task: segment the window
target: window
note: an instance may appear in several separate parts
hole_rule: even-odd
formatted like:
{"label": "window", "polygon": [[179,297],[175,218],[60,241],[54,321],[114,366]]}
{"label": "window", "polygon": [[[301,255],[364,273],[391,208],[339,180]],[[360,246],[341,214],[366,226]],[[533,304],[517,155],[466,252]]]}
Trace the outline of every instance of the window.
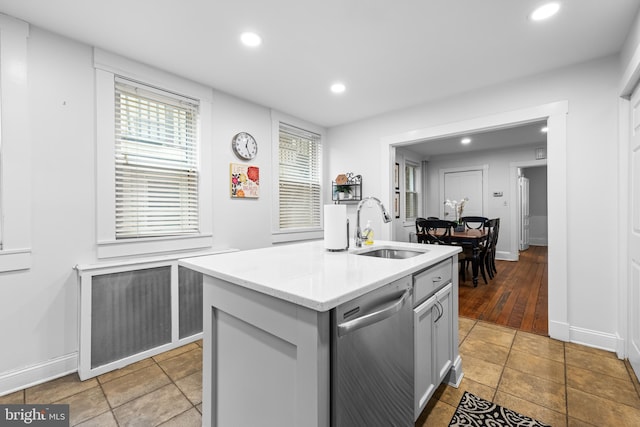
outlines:
{"label": "window", "polygon": [[212,90],[205,86],[94,47],[97,128],[96,169],[97,255],[99,259],[207,249],[213,247],[213,172],[211,167],[202,167],[203,160],[212,159]]}
{"label": "window", "polygon": [[420,169],[418,165],[406,161],[405,166],[405,219],[409,220],[417,218],[419,215],[419,185]]}
{"label": "window", "polygon": [[319,230],[321,226],[322,195],[321,176],[322,164],[321,166],[322,153],[321,138],[318,134],[285,124],[281,122],[279,126],[278,161],[278,222],[277,227],[279,231],[302,231]]}
{"label": "window", "polygon": [[198,232],[198,187],[197,136],[198,102],[120,78],[115,78],[115,174],[116,180],[115,203],[115,239],[193,234]]}

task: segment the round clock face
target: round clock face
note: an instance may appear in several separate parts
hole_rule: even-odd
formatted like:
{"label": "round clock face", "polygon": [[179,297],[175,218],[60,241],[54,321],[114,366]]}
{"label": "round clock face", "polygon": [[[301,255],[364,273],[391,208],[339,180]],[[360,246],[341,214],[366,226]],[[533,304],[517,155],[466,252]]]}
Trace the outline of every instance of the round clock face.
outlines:
{"label": "round clock face", "polygon": [[245,132],[240,132],[233,137],[232,142],[232,148],[235,154],[242,159],[249,160],[254,158],[257,154],[257,150],[258,148],[256,140],[249,134]]}

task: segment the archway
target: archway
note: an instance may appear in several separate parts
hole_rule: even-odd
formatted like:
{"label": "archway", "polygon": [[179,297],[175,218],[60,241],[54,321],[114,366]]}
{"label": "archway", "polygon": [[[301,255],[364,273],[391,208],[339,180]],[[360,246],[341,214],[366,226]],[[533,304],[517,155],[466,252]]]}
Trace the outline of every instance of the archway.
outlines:
{"label": "archway", "polygon": [[[568,110],[568,101],[561,101],[535,107],[489,115],[483,117],[415,130],[411,130],[381,138],[381,150],[382,170],[390,171],[382,176],[382,196],[387,203],[391,204],[393,195],[392,178],[396,147],[405,146],[417,142],[470,132],[493,130],[540,120],[547,120],[548,130],[547,137],[548,177],[555,183],[548,190],[549,270],[549,320],[549,335],[553,338],[569,342],[567,270],[566,159],[566,117]],[[386,225],[383,230],[383,238],[392,239],[392,226]]]}

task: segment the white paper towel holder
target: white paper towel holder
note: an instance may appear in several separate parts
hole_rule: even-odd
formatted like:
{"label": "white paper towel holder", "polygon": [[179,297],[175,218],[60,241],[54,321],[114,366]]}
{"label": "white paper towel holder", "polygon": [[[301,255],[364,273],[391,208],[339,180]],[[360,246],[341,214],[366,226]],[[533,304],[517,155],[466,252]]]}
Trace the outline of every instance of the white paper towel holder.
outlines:
{"label": "white paper towel holder", "polygon": [[338,252],[348,250],[350,246],[349,243],[349,220],[347,217],[346,222],[346,226],[347,224],[346,231],[346,240],[347,244],[345,248],[335,249],[326,248],[327,251],[332,252]]}

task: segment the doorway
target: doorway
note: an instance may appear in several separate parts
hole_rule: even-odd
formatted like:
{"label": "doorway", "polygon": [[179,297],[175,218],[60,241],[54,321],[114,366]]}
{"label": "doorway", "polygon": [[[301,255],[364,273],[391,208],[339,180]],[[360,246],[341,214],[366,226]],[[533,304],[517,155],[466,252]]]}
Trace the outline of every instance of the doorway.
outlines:
{"label": "doorway", "polygon": [[[529,214],[528,225],[529,243],[533,240],[533,245],[542,245],[547,246],[549,243],[549,230],[548,226],[549,218],[549,192],[547,191],[548,171],[547,160],[535,161],[513,162],[510,166],[510,171],[511,187],[514,194],[519,194],[520,175],[528,176],[530,189],[533,180],[533,200],[529,200]],[[518,256],[521,244],[520,235],[520,230],[523,226],[522,221],[522,206],[516,200],[512,203],[511,214],[511,223],[515,232],[510,235],[511,241],[510,246],[516,250],[516,257],[512,260],[518,260]],[[533,227],[533,236],[532,231],[531,227]],[[533,208],[533,215],[531,211]]]}
{"label": "doorway", "polygon": [[[566,231],[567,227],[566,206],[566,119],[569,102],[561,101],[534,107],[511,111],[443,125],[408,131],[381,138],[381,156],[384,168],[390,172],[382,177],[382,194],[387,203],[392,202],[392,173],[395,160],[395,148],[433,139],[473,132],[504,128],[546,119],[548,124],[547,145],[548,168],[549,180],[555,183],[548,190],[548,208],[549,212],[548,223],[549,236],[548,257],[549,261],[548,270],[549,295],[548,300],[548,329],[550,337],[564,341],[569,341],[567,282],[567,242]],[[382,230],[383,238],[392,239],[392,228],[388,226]]]}
{"label": "doorway", "polygon": [[518,236],[519,243],[518,250],[521,251],[528,249],[530,241],[530,205],[529,194],[530,180],[523,174],[519,174],[518,181],[518,207],[519,211],[518,216]]}

